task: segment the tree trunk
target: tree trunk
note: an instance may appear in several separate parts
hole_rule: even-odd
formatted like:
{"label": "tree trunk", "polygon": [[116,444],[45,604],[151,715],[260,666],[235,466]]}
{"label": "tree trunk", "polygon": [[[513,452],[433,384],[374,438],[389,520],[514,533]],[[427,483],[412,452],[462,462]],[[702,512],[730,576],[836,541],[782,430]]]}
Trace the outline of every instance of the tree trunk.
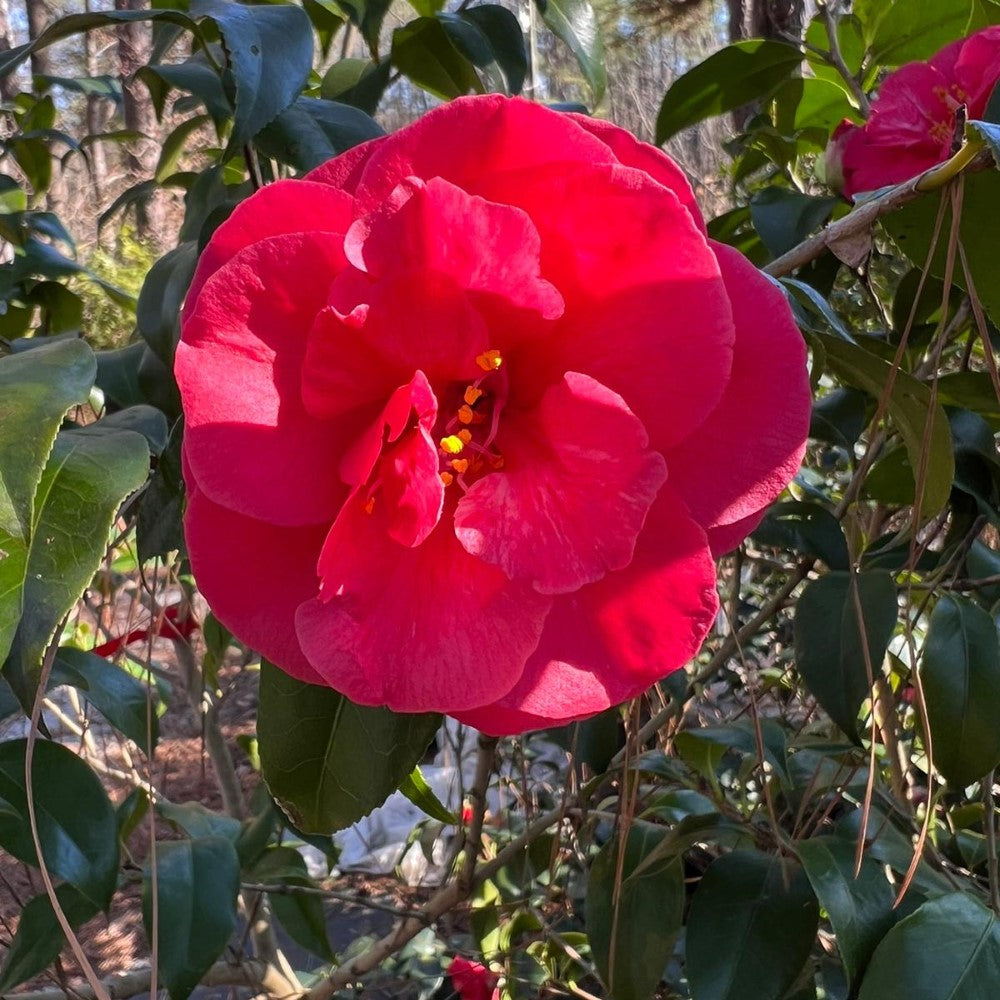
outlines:
{"label": "tree trunk", "polygon": [[[148,22],[128,22],[117,25],[119,72],[123,90],[124,125],[126,129],[151,136],[156,133],[156,118],[152,102],[146,89],[135,77],[135,72],[148,61],[151,45],[151,35]],[[158,154],[158,144],[148,137],[134,141],[126,146],[126,167],[130,182],[134,185],[150,178],[155,168]],[[151,239],[158,243],[163,237],[163,214],[161,200],[156,195],[146,203],[139,203],[137,207],[137,234],[140,239]],[[148,7],[146,0],[115,0],[115,10],[140,10]]]}
{"label": "tree trunk", "polygon": [[[25,0],[26,13],[29,39],[33,40],[55,19],[47,0]],[[30,54],[30,64],[32,75],[52,75],[51,49],[46,48]]]}
{"label": "tree trunk", "polygon": [[[105,186],[107,175],[107,162],[104,144],[99,141],[91,144],[89,151],[91,180],[97,203],[103,205]],[[106,102],[97,95],[89,94],[86,99],[86,127],[88,135],[93,136],[104,132],[106,119],[105,106]],[[96,52],[98,37],[94,30],[83,33],[86,74],[91,77],[99,76],[99,69]],[[89,14],[93,8],[92,0],[86,0],[85,9]]]}
{"label": "tree trunk", "polygon": [[[0,0],[0,53],[5,52],[14,47],[14,38],[10,20],[8,0]],[[13,73],[0,77],[0,100],[6,101],[11,99],[19,91]]]}

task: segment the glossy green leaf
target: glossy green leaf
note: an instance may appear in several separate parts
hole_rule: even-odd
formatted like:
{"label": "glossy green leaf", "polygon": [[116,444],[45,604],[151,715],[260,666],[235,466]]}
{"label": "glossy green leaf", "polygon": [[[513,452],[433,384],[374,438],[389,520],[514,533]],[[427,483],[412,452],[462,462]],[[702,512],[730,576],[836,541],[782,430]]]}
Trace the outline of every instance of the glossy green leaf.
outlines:
{"label": "glossy green leaf", "polygon": [[938,600],[931,617],[920,666],[932,743],[934,765],[953,786],[962,787],[982,777],[1000,762],[1000,728],[997,724],[996,707],[1000,702],[1000,649],[996,627],[990,615],[969,599],[955,595],[945,595]]}
{"label": "glossy green leaf", "polygon": [[250,6],[225,0],[192,0],[191,9],[192,17],[209,16],[218,25],[235,85],[234,125],[227,149],[227,157],[238,153],[246,142],[272,121],[295,100],[306,83],[311,69],[313,52],[313,33],[309,18],[301,8],[290,4]]}
{"label": "glossy green leaf", "polygon": [[849,555],[842,527],[831,512],[815,503],[790,501],[772,505],[761,522],[751,535],[758,544],[788,548],[798,553],[818,556],[833,570],[845,570],[849,568]]}
{"label": "glossy green leaf", "polygon": [[485,89],[472,63],[454,43],[442,23],[437,18],[418,18],[393,32],[391,56],[392,64],[416,84],[430,93],[445,100],[471,93],[483,93]]}
{"label": "glossy green leaf", "polygon": [[290,887],[288,892],[273,891],[268,893],[270,904],[282,927],[294,941],[309,952],[328,961],[335,960],[326,932],[326,916],[322,899],[318,894],[295,892],[296,888],[315,888],[315,884],[310,877],[304,860],[297,850],[286,847],[270,847],[260,858],[247,875],[251,880],[263,884]]}
{"label": "glossy green leaf", "polygon": [[653,993],[672,954],[675,939],[681,928],[685,897],[682,865],[679,857],[669,856],[636,870],[670,831],[665,827],[641,821],[632,821],[623,844],[618,836],[609,840],[595,858],[590,868],[585,908],[587,933],[595,963],[614,1000],[647,1000]]}
{"label": "glossy green leaf", "polygon": [[864,634],[872,672],[879,671],[898,616],[896,588],[891,575],[882,569],[854,574],[841,571],[830,573],[808,584],[798,600],[794,622],[796,665],[807,685],[834,722],[853,740],[859,740],[858,713],[871,688],[862,638]]}
{"label": "glossy green leaf", "polygon": [[[239,862],[232,842],[219,836],[176,842],[158,842],[156,852],[159,975],[172,1000],[185,1000],[198,984],[204,974],[220,956],[236,926],[236,899],[239,888]],[[152,897],[150,871],[148,864],[143,873],[142,913],[147,937],[152,935]]]}
{"label": "glossy green leaf", "polygon": [[896,997],[908,1000],[985,1000],[1000,982],[1000,923],[988,909],[968,894],[955,892],[926,902],[891,929],[875,952],[861,986],[858,1000],[889,1000]]}
{"label": "glossy green leaf", "polygon": [[359,27],[364,38],[374,59],[378,60],[379,39],[383,22],[391,4],[391,0],[338,0],[339,4],[348,14],[352,22]]}
{"label": "glossy green leaf", "polygon": [[444,805],[427,782],[418,766],[399,784],[399,791],[416,806],[429,816],[445,824],[458,824],[458,818],[449,810]]}
{"label": "glossy green leaf", "polygon": [[19,584],[23,594],[22,613],[3,672],[26,707],[33,701],[43,654],[57,627],[91,579],[105,553],[111,527],[121,501],[145,482],[149,466],[149,451],[145,439],[135,432],[123,430],[107,432],[97,423],[58,434],[38,487],[25,568]]}
{"label": "glossy green leaf", "polygon": [[700,883],[689,908],[686,939],[686,970],[692,996],[700,1000],[780,1000],[791,987],[809,956],[818,926],[818,906],[805,873],[795,861],[748,851],[737,851],[714,860]]}
{"label": "glossy green leaf", "polygon": [[763,189],[753,195],[750,201],[751,216],[755,227],[772,256],[778,257],[806,239],[813,232],[825,223],[840,200],[836,198],[806,195],[786,188],[772,186]]}
{"label": "glossy green leaf", "polygon": [[149,753],[155,747],[158,737],[157,697],[154,689],[150,690],[137,678],[94,653],[62,646],[57,652],[53,667],[51,684],[68,684],[80,689],[88,702],[102,714],[108,722],[123,734]]}
{"label": "glossy green leaf", "polygon": [[520,94],[528,71],[528,55],[523,31],[517,18],[512,11],[497,4],[482,4],[462,11],[458,16],[478,29],[488,42],[492,57],[503,73],[508,94],[513,95]]}
{"label": "glossy green leaf", "polygon": [[137,328],[145,341],[165,365],[172,366],[175,347],[179,336],[179,320],[181,308],[197,263],[198,247],[194,241],[186,241],[169,251],[154,264],[146,276],[138,298],[136,317]]}
{"label": "glossy green leaf", "polygon": [[678,132],[707,118],[733,110],[766,95],[789,77],[802,61],[802,53],[796,46],[773,40],[752,39],[734,43],[716,52],[674,81],[666,92],[658,114],[656,129],[656,142],[661,145]]}
{"label": "glossy green leaf", "polygon": [[411,772],[432,739],[441,721],[436,714],[396,714],[387,709],[357,706],[332,689],[302,683],[266,662],[262,663],[258,725],[262,773],[275,799],[297,827],[307,833],[329,833],[349,826],[383,802]]}
{"label": "glossy green leaf", "polygon": [[[0,993],[4,993],[47,969],[56,959],[65,943],[65,937],[47,894],[43,892],[29,901],[21,912],[17,928],[0,968]],[[57,886],[56,893],[61,908],[71,927],[76,928],[96,915],[100,908],[68,883]]]}
{"label": "glossy green leaf", "polygon": [[241,832],[241,824],[239,820],[227,814],[210,809],[198,802],[189,802],[178,804],[162,799],[157,801],[155,806],[157,813],[196,840],[207,838],[223,838],[235,843]]}
{"label": "glossy green leaf", "polygon": [[96,371],[96,363],[89,347],[80,340],[66,340],[36,347],[27,352],[0,358],[0,452],[0,664],[7,657],[21,616],[31,540],[35,494],[62,418],[69,407],[86,402]]}
{"label": "glossy green leaf", "polygon": [[[948,501],[954,476],[954,460],[950,430],[943,409],[932,401],[929,388],[905,372],[897,370],[893,373],[890,364],[861,347],[833,337],[823,337],[827,367],[849,384],[864,390],[874,399],[880,400],[891,381],[892,389],[888,399],[888,411],[902,438],[915,474],[923,467],[923,491],[920,505],[921,521],[925,522],[939,512]],[[928,453],[925,460],[921,460],[925,447]]]}
{"label": "glossy green leaf", "polygon": [[546,26],[570,48],[592,92],[595,106],[603,99],[607,83],[603,40],[596,12],[589,0],[535,0]]}
{"label": "glossy green leaf", "polygon": [[869,856],[863,857],[860,871],[855,878],[855,847],[847,841],[834,837],[817,837],[797,843],[796,852],[821,906],[826,912],[835,933],[839,952],[851,983],[857,985],[877,945],[895,923],[894,891],[880,865]]}
{"label": "glossy green leaf", "polygon": [[179,420],[174,426],[146,489],[141,496],[136,528],[136,541],[139,560],[144,563],[153,558],[164,558],[172,551],[185,552],[185,543],[182,520],[185,492],[182,476],[180,453],[183,430]]}
{"label": "glossy green leaf", "polygon": [[[113,808],[97,776],[76,754],[59,744],[41,739],[35,743],[32,765],[32,791],[42,855],[50,873],[70,883],[98,909],[107,909],[116,886],[118,865],[117,823]],[[37,857],[31,835],[25,789],[25,739],[0,743],[0,847],[26,864],[37,865]]]}
{"label": "glossy green leaf", "polygon": [[875,65],[897,66],[910,61],[927,59],[949,43],[965,35],[973,10],[973,0],[862,0],[854,5],[854,12],[862,23],[864,34],[870,45],[870,59]]}

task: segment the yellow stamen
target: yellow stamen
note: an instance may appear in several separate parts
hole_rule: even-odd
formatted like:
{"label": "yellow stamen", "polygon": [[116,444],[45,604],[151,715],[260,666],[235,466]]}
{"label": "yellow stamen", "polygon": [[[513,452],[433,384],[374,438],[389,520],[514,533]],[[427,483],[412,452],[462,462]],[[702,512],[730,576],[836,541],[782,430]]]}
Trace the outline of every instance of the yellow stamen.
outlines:
{"label": "yellow stamen", "polygon": [[472,423],[475,415],[472,409],[468,405],[464,405],[458,409],[457,415],[459,422],[466,425]]}
{"label": "yellow stamen", "polygon": [[456,436],[466,445],[471,441],[472,434],[468,429],[462,428]]}
{"label": "yellow stamen", "polygon": [[449,487],[454,480],[454,476],[450,473],[445,471],[439,474],[441,480],[445,487]]}
{"label": "yellow stamen", "polygon": [[491,349],[477,356],[475,360],[478,367],[487,372],[495,371],[501,367],[503,360],[499,350]]}
{"label": "yellow stamen", "polygon": [[469,466],[468,460],[464,459],[454,459],[449,463],[452,469],[459,474],[462,474],[466,472]]}
{"label": "yellow stamen", "polygon": [[464,398],[464,402],[470,406],[474,406],[475,404],[484,394],[482,390],[474,386],[468,386],[465,390],[463,398]]}
{"label": "yellow stamen", "polygon": [[455,455],[461,453],[464,447],[465,442],[457,435],[450,435],[440,440],[440,446],[441,450],[448,454]]}

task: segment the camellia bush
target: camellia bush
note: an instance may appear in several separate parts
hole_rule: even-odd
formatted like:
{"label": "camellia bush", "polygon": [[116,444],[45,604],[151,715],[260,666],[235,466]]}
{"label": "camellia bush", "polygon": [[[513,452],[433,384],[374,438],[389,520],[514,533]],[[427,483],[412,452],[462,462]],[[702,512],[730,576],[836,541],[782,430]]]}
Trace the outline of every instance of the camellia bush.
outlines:
{"label": "camellia bush", "polygon": [[[1000,994],[1000,867],[995,799],[1000,752],[1000,378],[995,352],[1000,343],[1000,1],[826,0],[794,30],[722,45],[665,87],[651,145],[606,117],[605,6],[570,0],[514,4],[322,0],[153,2],[64,15],[0,55],[6,128],[0,147],[0,665],[0,886],[27,885],[0,940],[0,996],[117,998],[225,987],[283,1000],[359,996],[741,1000],[978,1000]],[[100,230],[122,226],[134,261],[155,257],[134,300],[102,251],[87,264],[53,194],[54,163],[143,137],[130,127],[70,136],[66,93],[123,95],[122,86],[144,86],[163,126],[156,167],[96,207]],[[339,865],[335,839],[398,792],[421,812],[403,851],[428,856],[433,885],[369,884]],[[148,58],[123,81],[20,73],[39,54],[138,23],[152,32]],[[723,115],[732,135],[717,155],[730,207],[711,218],[665,145]],[[180,701],[193,718],[213,779],[211,795],[176,795],[163,762],[161,725]],[[100,973],[89,930],[114,908],[140,912],[149,958]],[[572,59],[581,104],[539,101],[540,51]],[[420,769],[443,746],[466,747],[463,785],[449,798]],[[154,253],[133,234],[168,191],[177,216]],[[358,906],[392,914],[378,933],[350,929]],[[239,733],[221,717],[249,687],[252,696]],[[402,95],[421,94],[425,112],[400,118]],[[113,344],[113,315],[128,316],[129,335]]]}

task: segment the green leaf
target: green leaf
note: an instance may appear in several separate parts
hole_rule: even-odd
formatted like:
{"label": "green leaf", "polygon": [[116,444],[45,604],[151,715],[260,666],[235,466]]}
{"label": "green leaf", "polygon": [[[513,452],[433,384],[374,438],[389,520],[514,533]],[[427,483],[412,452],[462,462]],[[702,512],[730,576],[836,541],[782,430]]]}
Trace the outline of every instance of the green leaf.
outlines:
{"label": "green leaf", "polygon": [[391,63],[420,87],[432,94],[446,100],[470,93],[484,93],[485,89],[472,63],[455,45],[442,23],[434,18],[418,18],[392,33]]}
{"label": "green leaf", "polygon": [[497,4],[484,4],[462,11],[458,16],[478,28],[490,46],[492,57],[503,73],[508,93],[514,95],[520,94],[528,71],[528,56],[524,35],[519,22],[513,12]]}
{"label": "green leaf", "polygon": [[235,844],[242,828],[240,821],[224,813],[214,811],[197,802],[177,804],[161,799],[155,805],[157,813],[196,840],[206,838],[223,838]]}
{"label": "green leaf", "polygon": [[589,0],[535,0],[547,27],[570,48],[592,92],[595,105],[600,104],[605,92],[607,81],[603,40],[596,12]]}
{"label": "green leaf", "polygon": [[[923,493],[920,506],[921,519],[924,523],[939,512],[948,501],[954,476],[954,460],[950,430],[943,409],[933,402],[928,387],[905,372],[898,370],[893,372],[890,364],[859,346],[830,336],[823,336],[827,367],[849,384],[861,389],[877,400],[884,396],[886,385],[893,384],[888,400],[888,411],[903,440],[914,472],[925,466]],[[928,450],[926,462],[921,462],[925,446]]]}
{"label": "green leaf", "polygon": [[[898,616],[896,588],[891,575],[882,569],[862,573],[832,572],[808,584],[798,600],[794,622],[794,638],[797,667],[809,689],[839,728],[855,742],[859,742],[858,713],[871,688],[862,641],[863,629],[872,671],[878,674]],[[860,622],[857,608],[863,613]]]}
{"label": "green leaf", "polygon": [[160,155],[154,174],[154,180],[161,185],[176,169],[180,158],[187,150],[187,143],[192,134],[210,121],[209,115],[198,115],[181,122],[169,133],[162,143]]}
{"label": "green leaf", "polygon": [[122,500],[145,482],[149,467],[149,451],[145,439],[135,432],[123,430],[105,431],[100,422],[58,434],[38,487],[26,563],[21,579],[12,581],[23,593],[22,613],[3,672],[26,707],[33,701],[44,652],[55,630],[90,581],[106,551],[109,532]]}
{"label": "green leaf", "polygon": [[296,827],[307,833],[330,833],[351,825],[383,802],[407,777],[428,746],[441,721],[437,714],[396,714],[387,709],[357,706],[332,689],[301,683],[269,663],[262,662],[258,730],[263,776],[274,798]]}
{"label": "green leaf", "polygon": [[834,208],[840,203],[840,199],[831,197],[815,197],[785,188],[770,186],[756,193],[750,200],[751,214],[754,226],[770,253],[776,258],[805,240],[808,236],[826,222]]}
{"label": "green leaf", "polygon": [[0,648],[0,664],[5,659],[10,649],[22,610],[32,529],[35,494],[62,418],[70,407],[87,402],[97,366],[90,348],[80,340],[66,340],[36,347],[27,352],[0,358],[0,462]]}
{"label": "green leaf", "polygon": [[1000,702],[1000,646],[995,625],[990,615],[967,598],[946,594],[939,599],[931,616],[920,667],[932,743],[934,765],[950,784],[960,788],[982,777],[1000,762],[1000,731],[996,719],[996,707]]}
{"label": "green leaf", "polygon": [[149,754],[156,745],[158,734],[157,699],[155,693],[135,677],[94,653],[68,647],[60,647],[54,660],[51,685],[69,684],[83,691],[87,701],[103,715],[109,723]]}
{"label": "green leaf", "polygon": [[[185,1000],[223,951],[236,925],[236,899],[239,888],[239,862],[232,842],[219,836],[177,842],[157,842],[156,857],[159,974],[172,1000]],[[144,868],[142,902],[143,922],[148,938],[152,935],[152,900],[151,875],[148,865]]]}
{"label": "green leaf", "polygon": [[798,47],[773,40],[752,39],[734,43],[713,54],[673,82],[665,95],[659,111],[656,127],[656,143],[662,144],[680,131],[707,118],[733,110],[768,94],[789,77],[802,61],[802,54]]}
{"label": "green leaf", "polygon": [[359,27],[364,38],[374,59],[378,62],[378,47],[382,24],[391,5],[391,0],[338,0],[339,5],[347,12],[352,22]]}
{"label": "green leaf", "polygon": [[[17,929],[0,970],[0,993],[4,993],[42,972],[54,962],[65,943],[65,937],[53,909],[47,893],[42,893],[29,901],[21,912]],[[69,884],[62,884],[55,889],[60,906],[70,925],[75,929],[98,913],[100,908]]]}
{"label": "green leaf", "polygon": [[391,72],[391,64],[387,61],[378,64],[366,59],[349,58],[336,62],[325,74],[321,83],[320,92],[324,99],[333,100],[356,107],[369,115],[374,114],[383,94],[389,83]]}
{"label": "green leaf", "polygon": [[180,459],[183,430],[179,420],[171,431],[166,447],[158,459],[155,470],[141,498],[136,525],[136,538],[139,561],[143,563],[155,557],[165,558],[170,551],[185,551],[182,517],[185,494]]}
{"label": "green leaf", "polygon": [[[681,928],[685,894],[682,864],[678,857],[666,857],[637,871],[644,861],[669,833],[666,827],[635,820],[628,828],[624,846],[617,835],[603,846],[591,865],[588,881],[585,912],[587,933],[595,963],[614,1000],[648,1000],[654,991],[673,952],[674,941]],[[621,881],[617,878],[621,859]]]}
{"label": "green leaf", "polygon": [[224,158],[237,154],[247,142],[293,103],[307,82],[311,68],[313,52],[313,33],[309,18],[301,8],[289,4],[249,6],[227,0],[192,0],[191,9],[192,17],[208,16],[218,24],[235,84],[235,105],[233,129]]}
{"label": "green leaf", "polygon": [[927,59],[949,43],[965,35],[973,10],[973,0],[897,0],[888,3],[883,0],[861,0],[854,9],[862,24],[865,36],[870,42],[870,63],[882,66],[897,66],[910,61]]}
{"label": "green leaf", "polygon": [[823,560],[832,570],[845,570],[849,568],[849,555],[844,534],[839,522],[829,511],[815,503],[790,501],[770,506],[764,518],[752,534],[753,539],[760,544],[792,549],[796,552],[815,556]]}
{"label": "green leaf", "polygon": [[415,805],[429,816],[443,823],[457,825],[459,821],[457,817],[445,807],[427,782],[418,765],[400,784],[398,790]]}
{"label": "green leaf", "polygon": [[927,902],[892,928],[876,950],[861,986],[858,1000],[887,1000],[898,997],[908,1000],[984,1000],[1000,981],[1000,924],[990,911],[966,893],[950,893]]}
{"label": "green leaf", "polygon": [[700,1000],[780,1000],[795,981],[809,955],[818,928],[818,906],[802,867],[790,860],[747,851],[737,851],[716,859],[705,873],[691,903],[686,934],[686,969],[692,995]]}
{"label": "green leaf", "polygon": [[172,368],[174,352],[179,336],[179,320],[181,308],[197,263],[198,247],[194,241],[187,241],[171,250],[153,264],[145,279],[138,298],[136,317],[137,328],[145,341],[165,365]]}
{"label": "green leaf", "polygon": [[253,881],[264,884],[290,886],[293,891],[286,893],[268,892],[270,904],[282,927],[294,941],[309,952],[328,961],[335,960],[326,932],[326,916],[322,899],[318,894],[294,892],[294,888],[315,888],[315,884],[310,877],[304,860],[297,850],[286,847],[271,847],[264,853],[248,874]]}
{"label": "green leaf", "polygon": [[855,850],[853,845],[842,839],[833,837],[817,837],[797,843],[796,851],[820,904],[828,914],[850,983],[857,985],[878,943],[895,924],[894,893],[880,865],[868,856],[863,857],[859,875],[854,877]]}
{"label": "green leaf", "polygon": [[[117,823],[113,808],[97,776],[79,757],[61,745],[47,740],[37,740],[32,765],[32,793],[42,854],[49,871],[72,885],[97,909],[106,910],[116,886],[118,865]],[[0,743],[0,847],[27,864],[37,865],[37,856],[31,836],[25,789],[25,739]]]}

